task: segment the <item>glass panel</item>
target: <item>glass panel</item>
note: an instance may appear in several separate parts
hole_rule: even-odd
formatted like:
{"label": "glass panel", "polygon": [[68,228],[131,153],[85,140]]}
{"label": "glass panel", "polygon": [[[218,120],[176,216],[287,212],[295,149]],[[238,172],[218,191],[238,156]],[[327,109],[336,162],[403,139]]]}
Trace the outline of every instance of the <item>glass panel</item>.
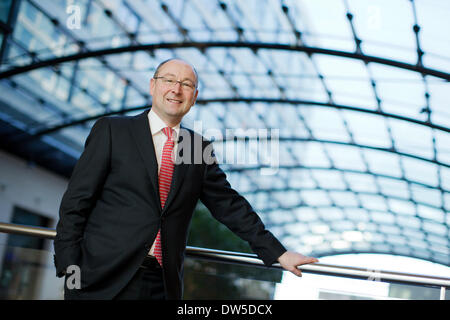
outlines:
{"label": "glass panel", "polygon": [[330,144],[326,147],[329,153],[333,160],[333,163],[337,168],[342,169],[349,169],[363,171],[367,169],[365,164],[363,160],[361,151],[352,147],[348,146],[334,145]]}
{"label": "glass panel", "polygon": [[450,86],[449,82],[439,81],[429,81],[430,105],[432,112],[431,117],[431,121],[439,125],[444,126],[448,128],[450,125],[450,114],[448,106],[448,102],[450,99]]}
{"label": "glass panel", "polygon": [[0,279],[0,299],[5,300],[59,300],[63,299],[63,286],[64,282],[63,278],[57,278],[55,274],[55,269],[53,263],[53,253],[48,251],[28,248],[0,245],[0,251],[2,255],[0,259],[1,266]]}
{"label": "glass panel", "polygon": [[381,100],[381,107],[384,112],[402,115],[407,117],[414,118],[421,120],[425,120],[425,116],[421,111],[426,102],[425,97],[425,88],[420,75],[410,71],[390,67],[374,63],[369,65],[369,67],[373,75],[377,88],[378,95]]}
{"label": "glass panel", "polygon": [[321,170],[312,170],[311,173],[312,178],[317,182],[318,187],[326,189],[339,189],[344,190],[346,187],[345,183],[343,182],[343,178],[341,173],[337,171],[327,172],[329,171]]}
{"label": "glass panel", "polygon": [[354,42],[352,38],[351,29],[346,17],[346,11],[342,1],[327,0],[303,1],[299,3],[293,0],[284,2],[290,6],[298,6],[301,12],[305,11],[308,19],[307,31],[307,38],[309,41],[308,45],[348,51],[353,51],[355,48]]}
{"label": "glass panel", "polygon": [[306,166],[317,167],[330,167],[330,163],[329,159],[325,153],[324,154],[324,149],[323,144],[317,143],[311,142],[313,143],[307,143],[304,148],[304,154],[302,158],[301,159],[302,164]]}
{"label": "glass panel", "polygon": [[389,122],[391,126],[391,131],[394,138],[396,148],[398,152],[410,154],[419,156],[428,159],[433,159],[432,131],[428,128],[424,126],[420,126],[412,124],[407,122],[390,119]]}
{"label": "glass panel", "polygon": [[[365,280],[352,279],[341,277],[327,276],[312,274],[304,272],[301,278],[296,277],[288,272],[283,272],[283,277],[281,282],[276,284],[276,288],[274,298],[276,300],[395,300],[399,299],[414,300],[438,300],[440,297],[440,287],[427,287],[415,285],[391,283],[384,282],[377,278],[377,270],[366,269],[373,272],[373,276]],[[446,295],[446,300],[450,300],[448,289]]]}
{"label": "glass panel", "polygon": [[[139,20],[135,13],[131,11],[125,1],[120,1],[115,9],[116,11],[117,17],[122,23],[126,28],[128,32],[132,33],[136,31],[139,21]],[[112,2],[110,1],[104,1],[105,4],[109,4]]]}
{"label": "glass panel", "polygon": [[185,289],[183,298],[188,300],[193,299],[211,299],[215,300],[240,299],[257,299],[272,300],[274,295],[276,283],[281,281],[282,271],[263,268],[257,268],[250,266],[243,266],[192,259],[188,257],[185,261],[185,275],[184,279]]}
{"label": "glass panel", "polygon": [[4,0],[0,1],[0,21],[6,24],[7,23],[10,10],[12,2],[12,0]]}
{"label": "glass panel", "polygon": [[413,16],[413,9],[410,2],[406,1],[399,1],[381,0],[375,1],[365,0],[348,0],[350,12],[354,15],[353,20],[358,38],[363,39],[362,44],[363,52],[368,55],[381,56],[411,63],[415,63],[417,56],[415,49],[415,37],[412,28],[414,23]]}
{"label": "glass panel", "polygon": [[[402,284],[390,284],[389,289],[389,296],[395,298],[411,300],[440,300],[440,288],[436,288],[419,286],[414,285]],[[446,300],[450,300],[447,292]]]}
{"label": "glass panel", "polygon": [[315,108],[317,111],[314,117],[310,117],[307,121],[309,125],[309,127],[312,131],[312,135],[318,139],[325,140],[338,141],[349,142],[350,138],[347,129],[344,124],[342,114],[338,111],[334,109],[319,108]]}
{"label": "glass panel", "polygon": [[363,151],[365,155],[364,157],[368,163],[369,169],[371,172],[397,177],[402,177],[402,172],[398,156],[395,154],[387,152],[381,152],[367,149]]}
{"label": "glass panel", "polygon": [[13,34],[13,38],[21,43],[30,51],[37,53],[41,59],[48,59],[56,56],[60,56],[64,54],[64,49],[66,46],[66,36],[62,33],[60,28],[45,15],[34,6],[23,0],[22,3]]}
{"label": "glass panel", "polygon": [[435,140],[437,152],[437,160],[440,162],[446,163],[450,163],[450,134],[440,131],[436,131],[435,134]]}
{"label": "glass panel", "polygon": [[330,192],[330,196],[331,196],[335,204],[339,206],[346,206],[357,207],[359,203],[355,194],[350,192]]}
{"label": "glass panel", "polygon": [[374,93],[369,80],[367,69],[362,61],[340,57],[321,55],[315,55],[313,60],[317,62],[318,69],[322,75],[323,75],[328,88],[332,93],[333,101],[337,104],[361,106],[370,108],[376,106],[376,102],[374,97]]}
{"label": "glass panel", "polygon": [[403,163],[406,178],[410,179],[410,180],[422,182],[431,186],[438,186],[438,178],[437,165],[430,163],[410,158],[402,157],[402,165]]}
{"label": "glass panel", "polygon": [[418,19],[420,27],[420,40],[422,48],[425,52],[432,54],[424,54],[424,63],[426,67],[438,69],[446,72],[450,72],[449,54],[450,50],[450,43],[445,40],[446,35],[441,32],[443,30],[450,30],[450,21],[448,18],[448,14],[450,10],[450,3],[446,1],[434,0],[415,0],[414,2],[416,6]]}
{"label": "glass panel", "polygon": [[354,139],[357,144],[374,146],[379,147],[387,148],[391,146],[391,142],[387,125],[385,118],[369,114],[365,114],[360,112],[356,112],[344,111],[343,114],[350,131],[352,134]]}
{"label": "glass panel", "polygon": [[[408,198],[409,194],[408,186],[406,182],[397,180],[389,179],[381,177],[376,178],[381,189],[382,194],[389,196],[402,198],[406,200]],[[413,189],[416,186],[412,186]]]}

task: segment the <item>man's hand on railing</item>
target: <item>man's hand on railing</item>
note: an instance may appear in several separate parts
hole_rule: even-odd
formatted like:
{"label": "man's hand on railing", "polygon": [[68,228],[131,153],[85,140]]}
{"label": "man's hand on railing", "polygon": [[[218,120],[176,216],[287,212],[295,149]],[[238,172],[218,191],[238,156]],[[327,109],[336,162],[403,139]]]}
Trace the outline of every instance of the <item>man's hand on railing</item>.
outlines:
{"label": "man's hand on railing", "polygon": [[315,263],[319,261],[318,259],[311,257],[305,256],[299,253],[290,251],[287,251],[281,255],[278,259],[278,261],[282,267],[286,270],[291,272],[296,275],[300,277],[302,276],[301,270],[297,268],[298,266],[311,263]]}

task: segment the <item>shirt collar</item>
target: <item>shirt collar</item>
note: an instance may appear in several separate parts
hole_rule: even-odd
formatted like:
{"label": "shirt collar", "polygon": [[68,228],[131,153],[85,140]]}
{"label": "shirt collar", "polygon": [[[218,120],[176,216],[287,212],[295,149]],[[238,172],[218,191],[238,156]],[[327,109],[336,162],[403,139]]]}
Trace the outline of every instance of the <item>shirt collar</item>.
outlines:
{"label": "shirt collar", "polygon": [[[153,136],[161,131],[162,131],[163,128],[167,127],[167,126],[163,120],[151,109],[149,113],[148,112],[148,117],[152,136]],[[172,128],[174,131],[175,137],[174,135],[174,140],[176,140],[175,138],[179,136],[180,124],[177,124],[176,126]]]}

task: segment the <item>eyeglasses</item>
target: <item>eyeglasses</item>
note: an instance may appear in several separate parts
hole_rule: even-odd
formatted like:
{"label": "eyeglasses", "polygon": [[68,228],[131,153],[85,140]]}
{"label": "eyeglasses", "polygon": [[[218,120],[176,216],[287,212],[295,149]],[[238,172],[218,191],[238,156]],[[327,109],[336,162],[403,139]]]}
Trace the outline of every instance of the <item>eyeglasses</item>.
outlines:
{"label": "eyeglasses", "polygon": [[191,91],[195,90],[196,86],[189,80],[182,81],[173,79],[174,78],[168,78],[161,76],[157,77],[154,77],[154,79],[161,79],[164,85],[170,87],[176,87],[174,86],[178,83],[180,84],[182,89]]}

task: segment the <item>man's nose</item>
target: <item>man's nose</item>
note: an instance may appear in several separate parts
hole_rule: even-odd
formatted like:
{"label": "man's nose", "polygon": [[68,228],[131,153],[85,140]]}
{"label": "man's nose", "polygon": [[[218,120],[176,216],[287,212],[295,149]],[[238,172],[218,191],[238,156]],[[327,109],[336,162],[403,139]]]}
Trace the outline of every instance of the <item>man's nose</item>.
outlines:
{"label": "man's nose", "polygon": [[178,94],[181,93],[182,89],[181,84],[181,82],[175,82],[175,83],[172,87],[172,91]]}

